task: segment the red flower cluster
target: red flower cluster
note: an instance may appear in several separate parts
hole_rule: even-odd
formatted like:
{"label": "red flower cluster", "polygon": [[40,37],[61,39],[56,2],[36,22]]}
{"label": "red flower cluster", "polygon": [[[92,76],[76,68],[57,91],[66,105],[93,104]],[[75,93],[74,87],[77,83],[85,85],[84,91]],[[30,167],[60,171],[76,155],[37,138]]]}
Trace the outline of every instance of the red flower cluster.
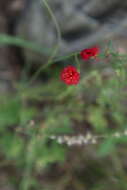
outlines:
{"label": "red flower cluster", "polygon": [[93,47],[89,49],[85,49],[80,52],[80,55],[83,60],[87,60],[91,58],[92,57],[96,57],[99,53],[99,48],[97,47]]}
{"label": "red flower cluster", "polygon": [[76,68],[73,66],[68,66],[64,68],[61,73],[61,80],[65,82],[63,83],[66,83],[68,85],[74,85],[78,84],[78,83],[80,79],[80,75]]}
{"label": "red flower cluster", "polygon": [[[80,74],[74,66],[69,66],[65,67],[62,71],[60,77],[61,75],[61,79],[65,84],[70,85],[75,85],[79,83],[80,78]],[[95,57],[99,54],[99,48],[97,47],[93,47],[91,48],[82,50],[80,53],[80,55],[83,60],[87,60],[91,58],[92,57],[96,58]]]}

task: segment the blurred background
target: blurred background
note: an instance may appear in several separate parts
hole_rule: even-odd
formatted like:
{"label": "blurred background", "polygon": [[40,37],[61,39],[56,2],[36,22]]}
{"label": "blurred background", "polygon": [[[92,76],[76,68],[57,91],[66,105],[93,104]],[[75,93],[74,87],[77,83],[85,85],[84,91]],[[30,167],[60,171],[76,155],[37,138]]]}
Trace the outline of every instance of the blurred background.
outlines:
{"label": "blurred background", "polygon": [[[127,0],[122,1],[118,0],[14,0],[0,0],[0,190],[127,190],[127,156],[126,149],[127,141],[126,137],[127,133],[126,129],[127,125],[127,112],[126,108],[127,102],[126,84],[127,56]],[[66,86],[60,79],[60,72],[67,65],[80,66],[81,82],[76,86]],[[100,49],[100,59],[83,61],[77,53],[96,44]]]}

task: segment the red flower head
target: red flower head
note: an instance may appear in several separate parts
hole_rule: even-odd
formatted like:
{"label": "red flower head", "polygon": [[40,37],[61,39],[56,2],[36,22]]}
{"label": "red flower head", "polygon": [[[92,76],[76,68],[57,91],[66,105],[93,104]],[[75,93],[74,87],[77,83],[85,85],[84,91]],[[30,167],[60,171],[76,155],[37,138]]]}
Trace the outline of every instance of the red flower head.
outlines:
{"label": "red flower head", "polygon": [[91,58],[92,57],[94,57],[98,55],[99,53],[99,48],[97,47],[92,47],[94,48],[86,49],[85,49],[80,52],[80,56],[81,56],[83,60],[87,60]]}
{"label": "red flower head", "polygon": [[80,75],[78,71],[77,73],[77,69],[73,66],[69,66],[65,67],[62,71],[60,77],[62,78],[60,79],[64,81],[64,83],[66,83],[68,85],[74,85],[78,84],[80,79]]}

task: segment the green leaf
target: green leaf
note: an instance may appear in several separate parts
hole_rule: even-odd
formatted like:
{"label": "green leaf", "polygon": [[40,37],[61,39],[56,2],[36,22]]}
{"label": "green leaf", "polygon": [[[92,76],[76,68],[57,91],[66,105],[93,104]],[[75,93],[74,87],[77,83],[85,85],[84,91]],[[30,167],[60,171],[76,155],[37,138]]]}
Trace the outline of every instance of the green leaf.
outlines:
{"label": "green leaf", "polygon": [[11,36],[6,34],[7,35],[3,34],[0,34],[0,44],[9,45],[15,45],[21,47],[30,49],[36,52],[50,55],[50,54],[52,50],[48,48],[46,50],[45,46],[44,48],[38,44],[34,43],[35,42],[28,41],[18,37]]}
{"label": "green leaf", "polygon": [[115,139],[113,138],[109,138],[105,140],[100,146],[98,152],[99,156],[106,156],[112,152],[114,151],[115,147]]}
{"label": "green leaf", "polygon": [[18,99],[14,98],[12,98],[6,99],[8,98],[4,99],[3,101],[0,101],[0,120],[1,130],[3,129],[2,126],[4,127],[5,126],[12,125],[18,123],[20,118],[19,115],[21,104],[21,103]]}
{"label": "green leaf", "polygon": [[104,110],[98,107],[92,107],[94,106],[90,107],[89,112],[89,121],[96,129],[96,130],[100,132],[100,131],[103,132],[105,131],[107,126],[107,122],[104,116]]}
{"label": "green leaf", "polygon": [[65,133],[67,134],[73,132],[72,128],[71,127],[72,124],[70,118],[68,116],[64,115],[60,116],[59,114],[56,118],[52,117],[49,118],[46,123],[47,128],[45,129],[45,133],[49,135],[50,134],[60,134]]}

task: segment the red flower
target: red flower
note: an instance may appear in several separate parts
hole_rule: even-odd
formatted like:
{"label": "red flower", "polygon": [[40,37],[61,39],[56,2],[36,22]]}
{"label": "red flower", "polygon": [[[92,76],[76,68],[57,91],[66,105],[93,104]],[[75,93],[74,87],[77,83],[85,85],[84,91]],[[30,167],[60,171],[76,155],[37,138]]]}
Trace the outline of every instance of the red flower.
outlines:
{"label": "red flower", "polygon": [[68,66],[66,67],[62,70],[62,71],[60,76],[62,81],[64,81],[64,83],[66,83],[68,85],[74,85],[78,84],[80,79],[80,75],[78,71],[77,73],[77,69],[73,66]]}
{"label": "red flower", "polygon": [[98,55],[99,53],[99,48],[97,47],[92,47],[94,48],[86,49],[85,49],[80,52],[80,56],[81,56],[83,60],[87,60],[91,58],[92,57],[94,57]]}

